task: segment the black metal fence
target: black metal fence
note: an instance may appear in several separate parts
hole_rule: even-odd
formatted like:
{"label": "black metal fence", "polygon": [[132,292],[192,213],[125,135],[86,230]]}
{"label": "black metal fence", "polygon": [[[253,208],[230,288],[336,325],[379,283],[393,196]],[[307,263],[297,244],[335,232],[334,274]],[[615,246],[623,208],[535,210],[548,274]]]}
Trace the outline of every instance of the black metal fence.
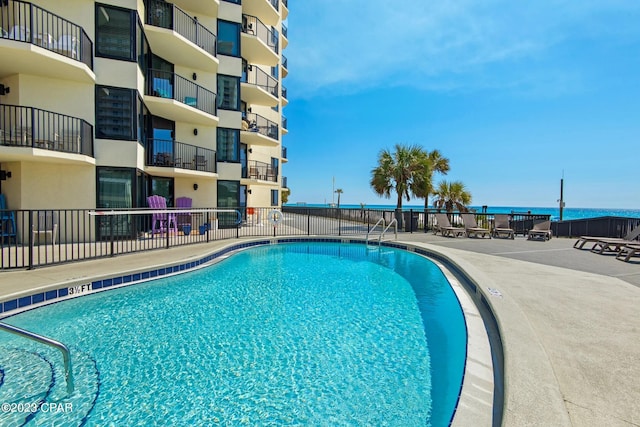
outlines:
{"label": "black metal fence", "polygon": [[215,116],[217,114],[216,97],[215,93],[181,76],[171,72],[153,69],[149,69],[147,74],[146,89],[146,95],[154,96],[163,98],[172,99]]}
{"label": "black metal fence", "polygon": [[83,28],[53,13],[39,7],[31,3],[18,0],[0,0],[0,38],[30,43],[86,64],[91,70],[93,67],[93,44]]}
{"label": "black metal fence", "polygon": [[[406,210],[399,213],[394,210],[319,208],[299,206],[285,206],[280,210],[276,207],[239,207],[233,212],[212,212],[214,208],[181,210],[174,208],[158,211],[142,208],[135,211],[114,209],[102,212],[89,209],[8,210],[0,210],[0,269],[30,268],[113,256],[242,237],[265,237],[313,235],[352,236],[365,236],[382,217],[387,225],[395,218],[399,218],[399,231],[425,233],[433,227],[435,210]],[[576,231],[568,232],[569,221],[554,224],[554,235],[575,237],[583,234],[621,237],[632,228],[640,226],[640,218],[606,217],[575,221],[571,228]],[[548,215],[513,214],[510,225],[520,234],[525,234],[537,219],[549,219]],[[477,213],[476,218],[479,226],[491,228],[495,216],[490,213]],[[458,214],[452,213],[451,224],[461,226],[462,222]]]}
{"label": "black metal fence", "polygon": [[93,128],[89,123],[82,119],[32,107],[0,104],[0,145],[4,145],[39,148],[54,151],[85,155],[93,157]]}
{"label": "black metal fence", "polygon": [[146,164],[149,166],[177,168],[215,173],[217,172],[216,151],[171,140],[155,139],[150,139],[147,141],[146,154]]}
{"label": "black metal fence", "polygon": [[279,97],[278,90],[278,80],[274,78],[261,69],[255,65],[248,64],[247,69],[246,76],[244,76],[242,81],[262,88],[269,93],[275,97]]}
{"label": "black metal fence", "polygon": [[260,40],[264,42],[268,47],[276,53],[279,53],[279,42],[277,34],[271,30],[256,17],[254,16],[243,14],[242,17],[243,21],[242,30],[244,33],[256,36]]}
{"label": "black metal fence", "polygon": [[249,132],[255,132],[273,139],[278,140],[279,134],[279,129],[278,125],[274,122],[262,116],[255,113],[246,113],[244,119],[247,123],[247,127]]}
{"label": "black metal fence", "polygon": [[216,37],[213,32],[209,30],[198,22],[197,18],[192,17],[173,4],[157,0],[146,0],[146,23],[150,25],[173,30],[201,48],[210,54],[216,57]]}

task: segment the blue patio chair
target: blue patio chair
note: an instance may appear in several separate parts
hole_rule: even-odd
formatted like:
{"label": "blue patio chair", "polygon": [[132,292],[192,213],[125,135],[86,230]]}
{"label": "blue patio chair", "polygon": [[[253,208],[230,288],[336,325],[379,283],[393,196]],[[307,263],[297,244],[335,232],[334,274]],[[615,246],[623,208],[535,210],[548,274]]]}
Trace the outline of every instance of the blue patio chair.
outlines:
{"label": "blue patio chair", "polygon": [[6,202],[5,194],[0,194],[0,235],[2,242],[6,239],[16,239],[16,229],[15,212],[8,210]]}

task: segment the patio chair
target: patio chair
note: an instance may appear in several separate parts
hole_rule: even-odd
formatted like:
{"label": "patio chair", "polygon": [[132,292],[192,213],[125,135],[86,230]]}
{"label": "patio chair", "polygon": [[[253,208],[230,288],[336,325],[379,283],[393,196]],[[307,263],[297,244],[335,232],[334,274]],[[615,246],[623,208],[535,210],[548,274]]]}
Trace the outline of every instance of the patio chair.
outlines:
{"label": "patio chair", "polygon": [[16,239],[16,228],[15,211],[9,211],[6,203],[6,199],[4,194],[0,194],[0,233],[1,241],[5,241],[5,239]]}
{"label": "patio chair", "polygon": [[620,238],[611,238],[592,236],[581,236],[574,244],[574,248],[581,249],[587,243],[594,243],[594,246],[590,249],[593,250],[597,246],[597,242],[602,241],[602,242],[606,241],[612,243],[620,242],[624,244],[636,240],[640,235],[640,226],[636,226],[633,230],[629,231],[624,237]]}
{"label": "patio chair", "polygon": [[550,228],[551,226],[551,221],[547,220],[534,220],[533,227],[528,233],[528,240],[538,239],[542,239],[543,241],[550,240],[552,236],[552,232]]}
{"label": "patio chair", "polygon": [[500,237],[505,236],[508,238],[515,239],[515,230],[510,227],[510,215],[506,214],[495,214],[494,219],[494,226],[492,232],[492,237]]}
{"label": "patio chair", "polygon": [[[192,199],[188,197],[177,197],[176,200],[176,208],[184,210],[192,208]],[[186,225],[191,225],[191,213],[177,213],[177,222],[179,227]]]}
{"label": "patio chair", "polygon": [[489,229],[478,226],[474,214],[470,213],[461,213],[461,215],[465,229],[467,237],[469,237],[481,235],[483,238],[487,235],[491,239],[491,233]]}
{"label": "patio chair", "polygon": [[[170,229],[177,233],[177,221],[176,214],[167,210],[166,198],[158,195],[153,195],[146,198],[149,206],[149,207],[155,210],[152,214],[152,234],[168,232]],[[163,210],[167,212],[157,212],[160,210]]]}
{"label": "patio chair", "polygon": [[13,40],[26,42],[30,40],[30,30],[24,26],[16,26],[12,27],[8,34],[8,38]]}
{"label": "patio chair", "polygon": [[637,238],[640,234],[640,226],[637,226],[633,231],[629,233],[623,239],[613,238],[607,238],[601,237],[596,241],[591,249],[591,251],[595,253],[602,254],[606,252],[618,252],[626,245],[636,245],[640,244]]}
{"label": "patio chair", "polygon": [[636,243],[628,243],[621,247],[616,256],[616,259],[628,262],[630,258],[635,256],[640,258],[640,242]]}
{"label": "patio chair", "polygon": [[49,237],[49,235],[52,245],[56,245],[56,240],[58,224],[58,219],[57,212],[48,210],[46,211],[38,211],[34,213],[33,223],[32,227],[33,241],[34,245],[38,245],[43,243],[46,244]]}
{"label": "patio chair", "polygon": [[451,226],[450,222],[446,214],[440,213],[435,214],[436,224],[434,228],[434,235],[440,232],[443,237],[454,237],[461,236],[465,234],[465,230],[461,228]]}
{"label": "patio chair", "polygon": [[79,56],[77,48],[78,46],[78,41],[75,36],[67,35],[61,35],[58,40],[54,45],[54,50],[63,55],[70,57],[74,59],[79,59]]}

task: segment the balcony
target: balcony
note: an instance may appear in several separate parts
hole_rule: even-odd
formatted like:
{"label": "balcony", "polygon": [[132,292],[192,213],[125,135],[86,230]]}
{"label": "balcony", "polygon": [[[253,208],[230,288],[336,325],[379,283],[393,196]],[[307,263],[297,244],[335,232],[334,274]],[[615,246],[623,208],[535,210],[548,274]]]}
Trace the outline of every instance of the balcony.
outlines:
{"label": "balcony", "polygon": [[282,99],[282,105],[283,107],[287,105],[288,103],[287,89],[283,84],[282,87],[281,95]]}
{"label": "balcony", "polygon": [[281,26],[281,31],[282,39],[281,48],[284,49],[287,47],[288,43],[288,30],[287,26],[283,23]]}
{"label": "balcony", "polygon": [[242,19],[242,50],[243,56],[249,63],[262,64],[271,66],[275,66],[279,63],[278,48],[278,34],[271,30],[256,17],[243,14]]}
{"label": "balcony", "polygon": [[282,119],[282,130],[283,134],[284,134],[288,133],[287,120],[287,119],[283,114]]}
{"label": "balcony", "polygon": [[30,148],[34,150],[28,152],[21,150],[2,151],[3,161],[22,160],[44,156],[57,157],[66,161],[76,161],[86,162],[86,159],[76,159],[44,153],[39,150],[46,150],[50,152],[63,153],[93,157],[93,127],[83,119],[78,118],[30,107],[0,104],[0,146],[15,148]]}
{"label": "balcony", "polygon": [[148,69],[145,90],[145,103],[152,113],[173,120],[209,126],[216,126],[218,122],[216,102],[216,94],[174,73],[160,70]]}
{"label": "balcony", "polygon": [[287,153],[287,147],[283,146],[282,145],[282,150],[281,159],[283,163],[284,163],[288,162]]}
{"label": "balcony", "polygon": [[254,113],[246,113],[245,117],[243,117],[243,127],[241,133],[241,140],[245,143],[251,145],[269,146],[273,147],[278,145],[279,132],[278,125],[262,116]]}
{"label": "balcony", "polygon": [[275,26],[277,25],[280,18],[279,13],[279,0],[254,0],[252,1],[246,1],[242,2],[242,9],[244,14],[255,16],[260,18],[266,25]]}
{"label": "balcony", "polygon": [[83,28],[57,15],[30,3],[14,0],[1,0],[0,5],[0,58],[6,58],[0,62],[0,75],[6,75],[23,73],[93,83],[95,79],[93,69],[93,45]]}
{"label": "balcony", "polygon": [[288,74],[288,61],[286,56],[282,55],[282,60],[281,64],[282,76],[283,78],[287,76]]}
{"label": "balcony", "polygon": [[255,104],[268,106],[272,107],[278,105],[278,93],[279,85],[278,80],[268,74],[257,66],[248,64],[246,73],[245,71],[241,78],[241,86],[242,100],[249,104]]}
{"label": "balcony", "polygon": [[216,56],[216,37],[213,32],[201,25],[196,18],[192,17],[172,4],[157,0],[146,0],[145,33],[154,54],[159,56],[173,63],[187,66],[191,68],[216,71],[218,62]]}
{"label": "balcony", "polygon": [[287,177],[282,177],[282,188],[288,189],[288,186]]}
{"label": "balcony", "polygon": [[[174,176],[185,175],[184,171],[192,171],[211,173],[213,174],[217,173],[216,151],[175,141],[171,140],[153,139],[148,139],[146,149],[146,165],[155,168],[162,168],[162,170],[153,170],[154,174],[161,176]],[[190,172],[186,175],[194,175]]]}
{"label": "balcony", "polygon": [[275,168],[270,164],[253,160],[249,160],[247,163],[247,167],[243,169],[242,177],[251,180],[255,180],[269,182],[278,182],[278,168]]}
{"label": "balcony", "polygon": [[288,0],[282,0],[281,15],[282,15],[281,18],[283,20],[287,19],[289,11],[288,6]]}

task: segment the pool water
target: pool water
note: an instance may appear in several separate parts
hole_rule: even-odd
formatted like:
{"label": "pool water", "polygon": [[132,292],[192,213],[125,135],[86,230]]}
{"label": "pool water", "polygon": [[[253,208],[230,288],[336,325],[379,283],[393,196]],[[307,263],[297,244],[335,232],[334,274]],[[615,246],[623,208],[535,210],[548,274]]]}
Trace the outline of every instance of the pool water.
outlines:
{"label": "pool water", "polygon": [[439,268],[419,255],[390,248],[368,248],[363,244],[291,243],[246,249],[219,263],[197,271],[61,302],[7,318],[6,322],[67,343],[71,347],[77,389],[72,396],[66,396],[61,356],[55,351],[7,334],[0,334],[0,402],[53,402],[73,405],[35,413],[0,413],[0,425],[26,422],[30,425],[132,425],[305,425],[448,426],[460,390],[466,355],[466,328],[457,298]]}

